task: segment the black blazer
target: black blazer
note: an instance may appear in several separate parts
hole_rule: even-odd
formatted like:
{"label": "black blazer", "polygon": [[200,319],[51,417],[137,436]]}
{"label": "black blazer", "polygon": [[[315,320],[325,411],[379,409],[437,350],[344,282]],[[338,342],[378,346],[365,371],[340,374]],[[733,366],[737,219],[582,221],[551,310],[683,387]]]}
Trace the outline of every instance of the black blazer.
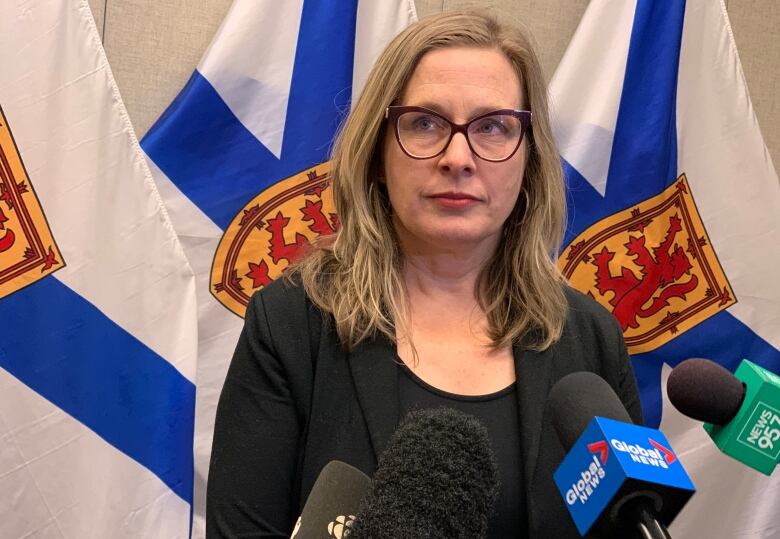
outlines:
{"label": "black blazer", "polygon": [[[302,288],[277,281],[252,297],[218,405],[207,493],[207,537],[288,537],[320,470],[331,460],[342,460],[372,476],[382,451],[399,422],[398,375],[394,345],[380,337],[361,343],[353,352],[346,352],[339,342],[330,316],[325,316],[307,299]],[[565,291],[570,310],[562,338],[545,352],[533,352],[520,345],[514,347],[522,459],[528,515],[528,538],[554,538],[579,537],[551,477],[564,455],[545,407],[546,396],[554,383],[568,373],[585,370],[595,372],[607,380],[618,393],[634,421],[641,424],[641,409],[635,380],[620,328],[614,318],[593,300],[569,288]]]}

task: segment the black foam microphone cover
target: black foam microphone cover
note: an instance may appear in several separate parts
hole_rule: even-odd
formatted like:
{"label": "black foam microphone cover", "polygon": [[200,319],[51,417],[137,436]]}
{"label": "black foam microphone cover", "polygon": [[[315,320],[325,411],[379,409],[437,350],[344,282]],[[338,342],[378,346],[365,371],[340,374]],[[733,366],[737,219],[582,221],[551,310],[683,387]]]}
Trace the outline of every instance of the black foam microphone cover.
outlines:
{"label": "black foam microphone cover", "polygon": [[321,471],[309,495],[292,535],[293,539],[326,539],[341,538],[344,532],[352,522],[361,502],[370,490],[370,478],[359,470],[341,461],[331,461]]}
{"label": "black foam microphone cover", "polygon": [[631,424],[633,423],[622,402],[609,384],[602,378],[594,373],[583,371],[568,374],[555,383],[548,396],[547,404],[550,408],[552,423],[564,450],[568,452],[594,417],[598,416],[616,420]]}
{"label": "black foam microphone cover", "polygon": [[725,368],[710,360],[698,358],[690,358],[674,367],[667,381],[667,394],[671,403],[683,414],[694,419],[718,425],[724,425],[733,419],[742,405],[746,390],[744,384]]}
{"label": "black foam microphone cover", "polygon": [[486,537],[489,516],[492,512],[498,491],[497,466],[485,427],[474,417],[449,408],[437,408],[410,412],[400,424],[381,456],[372,483],[371,492],[366,498],[348,535],[349,539],[389,539],[408,538],[473,539]]}

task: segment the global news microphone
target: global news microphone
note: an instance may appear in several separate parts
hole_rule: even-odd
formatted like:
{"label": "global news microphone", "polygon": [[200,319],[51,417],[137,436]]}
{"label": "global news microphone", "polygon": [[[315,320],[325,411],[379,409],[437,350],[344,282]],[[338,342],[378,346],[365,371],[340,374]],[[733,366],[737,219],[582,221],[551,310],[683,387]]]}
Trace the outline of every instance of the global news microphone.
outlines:
{"label": "global news microphone", "polygon": [[566,212],[562,172],[548,117],[546,85],[536,53],[524,33],[485,13],[449,12],[414,23],[393,40],[377,60],[362,93],[342,127],[332,153],[332,187],[341,230],[314,246],[285,276],[253,296],[219,401],[207,493],[207,537],[289,537],[320,471],[331,461],[343,461],[370,476],[401,418],[410,410],[444,405],[478,417],[486,427],[497,461],[500,487],[488,537],[568,538],[580,537],[553,482],[553,472],[565,455],[544,405],[551,387],[564,375],[578,371],[595,372],[610,384],[636,424],[642,421],[639,396],[622,333],[615,319],[594,301],[568,287],[556,268],[556,251],[561,242]]}

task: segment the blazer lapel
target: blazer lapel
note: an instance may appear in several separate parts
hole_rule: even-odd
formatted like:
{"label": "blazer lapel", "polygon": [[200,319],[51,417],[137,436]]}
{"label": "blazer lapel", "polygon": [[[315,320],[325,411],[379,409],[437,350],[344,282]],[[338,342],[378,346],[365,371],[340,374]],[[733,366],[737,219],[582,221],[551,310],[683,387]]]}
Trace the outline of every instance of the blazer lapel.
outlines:
{"label": "blazer lapel", "polygon": [[400,418],[398,395],[398,366],[395,361],[395,350],[391,342],[383,336],[379,336],[362,342],[349,354],[349,364],[357,394],[358,401],[366,421],[372,446],[377,460],[386,446],[389,439],[396,429]]}
{"label": "blazer lapel", "polygon": [[542,352],[536,352],[517,345],[514,349],[515,367],[516,375],[522,461],[524,465],[523,473],[527,499],[531,500],[531,487],[539,451],[543,417],[546,399],[550,388],[554,357],[554,353],[551,347]]}
{"label": "blazer lapel", "polygon": [[[398,398],[398,366],[395,361],[395,349],[387,339],[382,336],[364,341],[349,354],[348,361],[357,393],[357,398],[367,425],[371,442],[375,455],[378,459],[398,425],[400,413]],[[513,351],[515,363],[522,458],[526,489],[526,496],[530,496],[530,489],[538,456],[545,403],[550,387],[555,356],[552,347],[542,352],[529,351],[522,346],[515,346]]]}

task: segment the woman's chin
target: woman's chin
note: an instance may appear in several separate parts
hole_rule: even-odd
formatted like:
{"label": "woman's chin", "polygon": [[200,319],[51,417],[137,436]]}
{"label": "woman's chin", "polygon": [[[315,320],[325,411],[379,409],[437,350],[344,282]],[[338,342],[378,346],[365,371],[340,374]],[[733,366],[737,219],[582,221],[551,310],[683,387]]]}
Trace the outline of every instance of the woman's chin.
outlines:
{"label": "woman's chin", "polygon": [[449,228],[445,230],[431,230],[417,236],[413,241],[419,248],[432,254],[436,252],[468,253],[473,252],[492,252],[498,244],[500,237],[500,233],[488,234],[480,233],[472,228],[461,229],[455,228]]}

